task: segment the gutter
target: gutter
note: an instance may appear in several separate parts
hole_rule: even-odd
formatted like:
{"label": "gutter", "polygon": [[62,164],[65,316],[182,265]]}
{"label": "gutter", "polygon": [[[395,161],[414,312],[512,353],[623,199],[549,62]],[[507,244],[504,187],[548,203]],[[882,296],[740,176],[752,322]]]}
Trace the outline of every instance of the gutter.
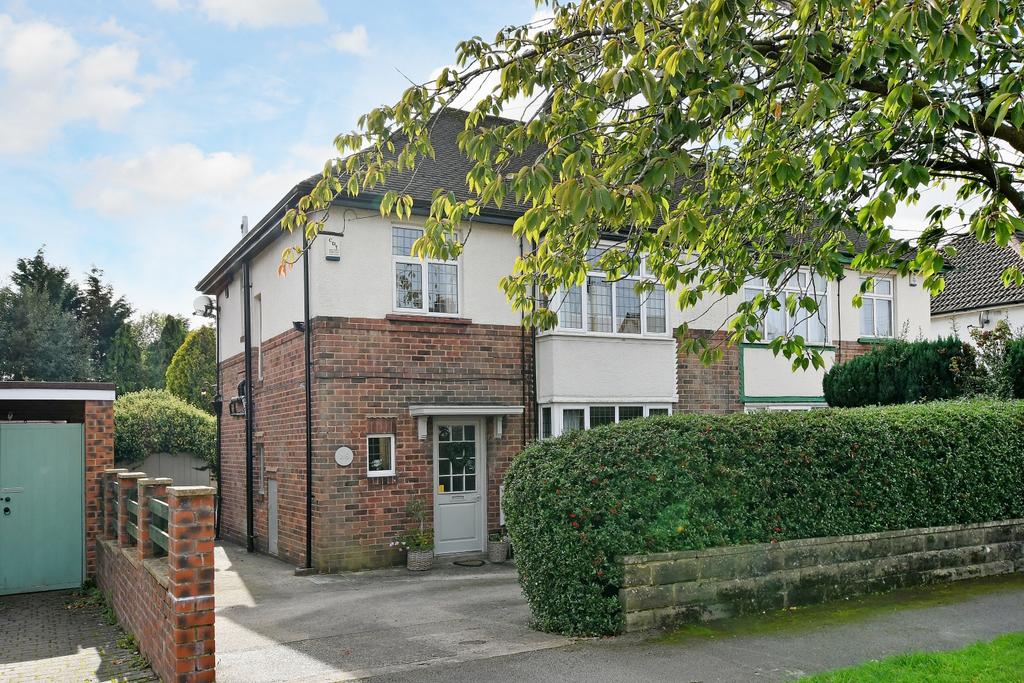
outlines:
{"label": "gutter", "polygon": [[223,410],[221,350],[221,332],[219,296],[215,307],[216,345],[216,365],[217,369],[215,397],[213,403],[217,421],[215,463],[216,461],[218,490],[215,502],[215,539],[220,539],[221,522],[222,482],[222,414]]}

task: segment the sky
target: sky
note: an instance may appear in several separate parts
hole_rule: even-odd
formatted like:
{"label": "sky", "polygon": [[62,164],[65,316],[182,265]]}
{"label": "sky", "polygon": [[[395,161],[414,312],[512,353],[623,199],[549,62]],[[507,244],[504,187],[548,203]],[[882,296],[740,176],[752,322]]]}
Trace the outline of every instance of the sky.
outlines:
{"label": "sky", "polygon": [[533,0],[381,0],[376,2],[331,0],[117,0],[102,2],[49,2],[45,0],[0,0],[0,285],[20,257],[30,256],[44,244],[49,261],[66,266],[78,280],[94,264],[137,310],[190,314],[196,283],[238,239],[242,214],[254,224],[296,183],[319,170],[333,153],[333,136],[352,130],[359,115],[378,105],[396,101],[410,80],[420,83],[454,60],[456,43],[477,34],[489,38],[503,25],[529,21],[536,11]]}

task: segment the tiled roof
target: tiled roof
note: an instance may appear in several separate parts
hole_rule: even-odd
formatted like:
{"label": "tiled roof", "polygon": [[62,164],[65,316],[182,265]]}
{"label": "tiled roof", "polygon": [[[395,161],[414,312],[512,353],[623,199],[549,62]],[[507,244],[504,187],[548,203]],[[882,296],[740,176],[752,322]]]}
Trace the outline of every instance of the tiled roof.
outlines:
{"label": "tiled roof", "polygon": [[1024,287],[1005,287],[1000,276],[1008,266],[1024,267],[1024,262],[1013,247],[1002,248],[991,242],[981,243],[972,235],[962,235],[952,242],[957,252],[950,264],[953,269],[945,274],[945,289],[931,301],[931,311],[932,315],[1004,305],[1024,304]]}
{"label": "tiled roof", "polygon": [[[458,135],[464,131],[468,112],[460,110],[450,109],[439,114],[431,124],[430,138],[434,149],[434,157],[422,156],[418,158],[414,169],[391,173],[383,184],[368,190],[374,194],[383,194],[389,191],[412,195],[414,201],[429,204],[436,189],[441,188],[453,192],[458,201],[474,198],[466,181],[467,175],[475,164],[458,147]],[[506,172],[513,172],[526,165],[531,164],[546,148],[542,145],[533,145],[524,156],[510,159]],[[485,117],[479,126],[485,128],[521,122],[497,117]],[[518,215],[527,209],[527,205],[517,205],[512,197],[503,202],[501,209]],[[405,145],[406,136],[397,136],[395,142],[396,155]],[[310,189],[322,177],[319,173],[306,179],[305,183]],[[339,199],[343,201],[349,197],[344,191]],[[342,174],[341,179],[343,185],[348,175]],[[493,205],[487,208],[496,210]]]}

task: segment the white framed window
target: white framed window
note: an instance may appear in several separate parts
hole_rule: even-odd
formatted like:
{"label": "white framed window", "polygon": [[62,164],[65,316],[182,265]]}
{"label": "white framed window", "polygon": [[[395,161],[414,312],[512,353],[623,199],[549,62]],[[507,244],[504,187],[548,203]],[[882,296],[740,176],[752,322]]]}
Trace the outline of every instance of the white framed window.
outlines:
{"label": "white framed window", "polygon": [[399,226],[392,226],[393,275],[394,311],[442,315],[459,315],[459,262],[430,259],[420,259],[411,255],[412,244],[423,235],[423,229]]}
{"label": "white framed window", "polygon": [[830,407],[825,404],[753,404],[744,404],[744,412],[748,413],[761,412],[807,412],[813,410],[824,409]]}
{"label": "white framed window", "polygon": [[[609,282],[606,274],[599,270],[590,270],[583,285],[571,287],[560,292],[555,298],[560,330],[602,334],[629,335],[666,335],[668,330],[666,293],[663,285],[656,283],[652,292],[642,294],[635,289],[637,284],[646,279],[644,268],[640,267],[642,274]],[[587,263],[595,264],[603,250],[593,249],[588,252]]]}
{"label": "white framed window", "polygon": [[[871,291],[865,291],[862,295],[860,334],[865,337],[892,337],[894,333],[894,303],[893,299],[894,283],[892,278],[884,277],[874,277]],[[872,278],[866,277],[861,277],[861,285]]]}
{"label": "white framed window", "polygon": [[614,404],[596,404],[546,405],[541,407],[541,431],[542,439],[575,431],[588,429],[606,424],[612,424],[632,419],[671,414],[671,404],[649,404],[622,402]]}
{"label": "white framed window", "polygon": [[395,463],[395,438],[393,434],[370,434],[366,436],[367,450],[367,477],[386,477],[395,476],[396,472]]}
{"label": "white framed window", "polygon": [[[807,343],[822,344],[828,342],[828,281],[820,275],[800,271],[780,287],[771,288],[763,278],[753,278],[744,285],[745,301],[752,301],[759,293],[766,298],[775,297],[779,303],[779,310],[769,309],[760,327],[761,339],[768,341],[777,337],[790,335],[801,336]],[[817,302],[818,310],[812,313],[798,306],[792,315],[786,309],[786,298],[791,295],[800,298],[807,296],[813,298]]]}

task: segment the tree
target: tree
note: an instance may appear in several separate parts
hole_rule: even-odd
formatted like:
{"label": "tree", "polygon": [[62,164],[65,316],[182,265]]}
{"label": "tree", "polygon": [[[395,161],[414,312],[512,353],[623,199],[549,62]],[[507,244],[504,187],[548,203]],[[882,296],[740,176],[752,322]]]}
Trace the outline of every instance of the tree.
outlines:
{"label": "tree", "polygon": [[29,287],[17,290],[9,288],[0,289],[0,380],[79,381],[92,379],[91,346],[79,322],[72,313],[66,311],[44,290]]}
{"label": "tree", "polygon": [[174,355],[166,374],[166,389],[172,394],[201,409],[212,413],[212,400],[217,379],[216,354],[216,336],[213,327],[205,326],[189,332],[183,343]]}
{"label": "tree", "polygon": [[16,261],[15,269],[11,276],[12,283],[20,290],[36,290],[46,292],[50,300],[56,303],[62,311],[78,314],[81,306],[81,295],[77,284],[71,280],[69,269],[55,266],[45,260],[45,247],[40,247],[32,259],[20,258]]}
{"label": "tree", "polygon": [[107,368],[106,358],[115,337],[131,315],[133,309],[123,296],[115,299],[112,286],[102,281],[103,271],[93,266],[86,277],[84,290],[81,294],[81,303],[79,315],[87,335],[93,344],[93,361],[97,368]]}
{"label": "tree", "polygon": [[[504,28],[491,42],[475,37],[458,44],[456,66],[443,69],[435,81],[410,87],[395,105],[378,107],[359,119],[359,130],[335,138],[340,157],[326,163],[321,181],[282,219],[283,228],[304,230],[311,239],[324,227],[325,210],[337,195],[372,192],[393,174],[410,171],[432,148],[429,135],[434,114],[479,92],[458,144],[474,165],[467,178],[472,197],[439,187],[413,253],[448,258],[461,252],[460,233],[481,208],[516,201],[529,207],[512,228],[529,248],[500,286],[530,326],[550,327],[557,315],[546,303],[558,288],[583,283],[587,251],[607,232],[622,240],[597,262],[612,278],[637,272],[643,260],[650,278],[639,289],[651,292],[655,280],[677,292],[682,309],[738,292],[751,276],[781,287],[804,268],[834,280],[848,266],[867,273],[896,264],[900,273],[918,272],[929,291],[941,291],[947,234],[965,226],[980,240],[1006,245],[1024,226],[1024,51],[1022,7],[1016,0],[965,0],[960,3],[835,0],[831,2],[736,0],[588,0],[564,5],[548,0],[552,22]],[[782,297],[760,296],[738,305],[727,325],[729,342],[757,341],[761,318],[781,305],[810,317],[818,310],[815,292],[803,291]],[[923,191],[948,180],[958,197],[935,204],[917,248],[893,238],[887,223],[900,203],[917,201]],[[770,342],[802,368],[823,361],[792,329]],[[389,190],[379,199],[382,214],[409,215],[413,197]],[[530,106],[523,121],[485,119],[525,100]],[[698,336],[683,343],[710,361],[722,352]],[[1019,267],[1004,273],[1005,282],[1024,283]]]}
{"label": "tree", "polygon": [[186,338],[187,330],[187,322],[182,316],[165,315],[161,322],[157,338],[145,348],[144,358],[147,372],[147,386],[151,388],[164,388],[166,371],[174,355]]}
{"label": "tree", "polygon": [[117,330],[105,359],[106,367],[106,375],[115,383],[118,395],[138,391],[146,387],[146,374],[143,362],[143,355],[138,333],[132,323],[126,322]]}

